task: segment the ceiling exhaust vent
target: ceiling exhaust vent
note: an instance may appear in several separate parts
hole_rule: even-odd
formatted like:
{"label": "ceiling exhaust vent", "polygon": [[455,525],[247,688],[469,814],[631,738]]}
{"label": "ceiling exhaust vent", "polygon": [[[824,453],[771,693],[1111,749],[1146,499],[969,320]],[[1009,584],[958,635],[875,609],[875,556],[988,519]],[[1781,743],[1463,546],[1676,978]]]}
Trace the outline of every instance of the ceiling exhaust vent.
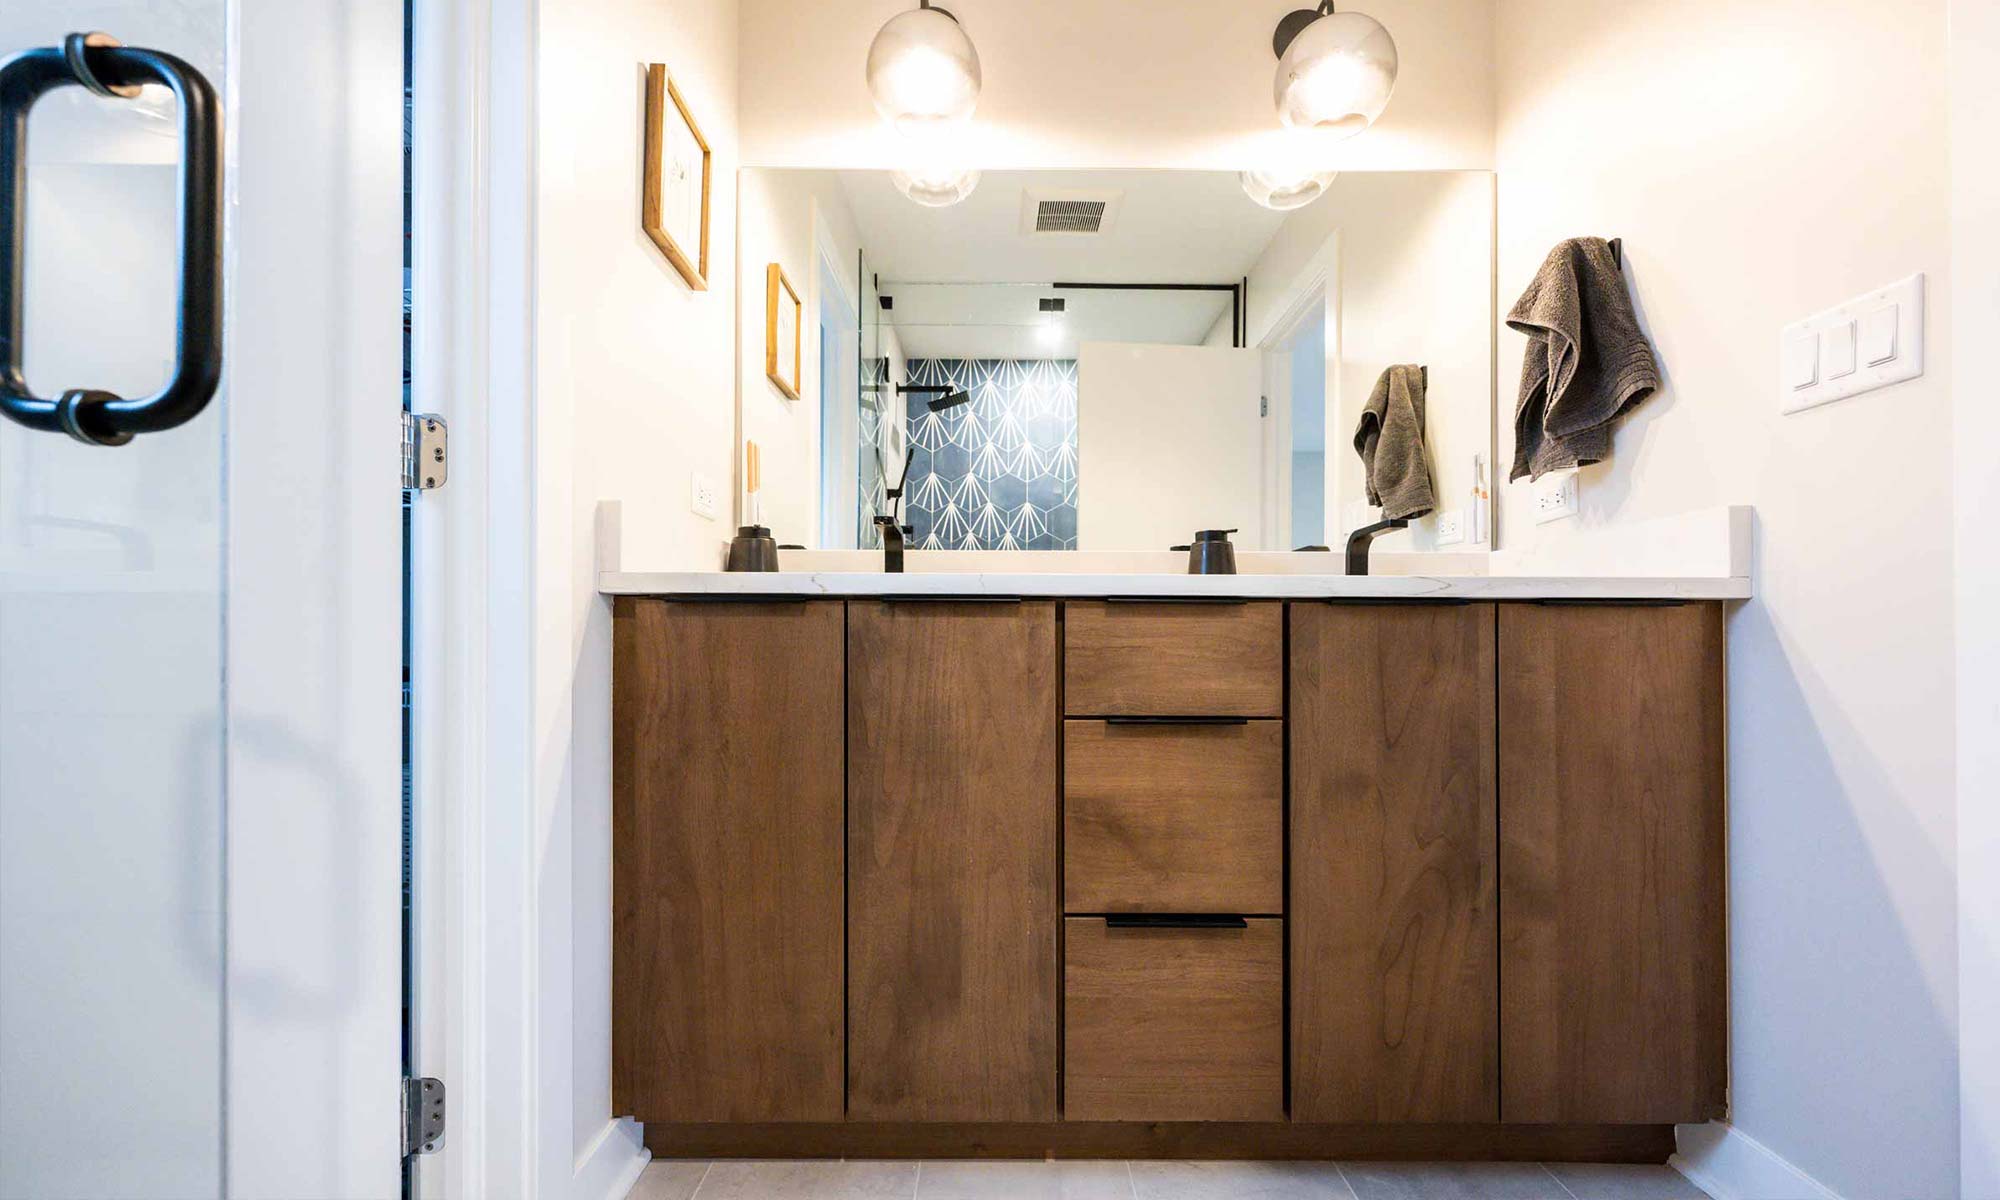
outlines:
{"label": "ceiling exhaust vent", "polygon": [[1048,192],[1023,192],[1022,233],[1031,235],[1094,236],[1107,232],[1116,215],[1121,193],[1105,192],[1052,191]]}
{"label": "ceiling exhaust vent", "polygon": [[1094,234],[1100,231],[1107,205],[1104,201],[1078,200],[1042,200],[1037,207],[1035,231],[1039,233],[1079,233]]}

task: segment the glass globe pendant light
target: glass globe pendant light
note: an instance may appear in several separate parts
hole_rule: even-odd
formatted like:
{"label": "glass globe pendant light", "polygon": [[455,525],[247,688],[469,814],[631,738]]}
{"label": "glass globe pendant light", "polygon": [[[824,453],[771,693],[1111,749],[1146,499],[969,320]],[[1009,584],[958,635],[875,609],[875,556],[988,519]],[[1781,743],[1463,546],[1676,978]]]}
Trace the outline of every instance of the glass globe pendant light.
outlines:
{"label": "glass globe pendant light", "polygon": [[971,41],[953,15],[922,0],[920,8],[898,14],[883,25],[874,38],[867,57],[866,78],[875,107],[883,118],[901,132],[910,133],[967,120],[973,112],[983,83],[978,56]]}
{"label": "glass globe pendant light", "polygon": [[1317,10],[1298,10],[1282,18],[1272,42],[1279,59],[1273,95],[1281,121],[1288,127],[1328,130],[1338,137],[1354,136],[1372,125],[1386,107],[1394,87],[1399,64],[1396,46],[1388,31],[1372,17],[1356,12],[1335,12],[1332,0],[1322,0]]}
{"label": "glass globe pendant light", "polygon": [[979,170],[939,164],[891,171],[893,184],[910,200],[928,207],[946,207],[962,201],[972,193],[980,178]]}
{"label": "glass globe pendant light", "polygon": [[1283,211],[1304,207],[1323,195],[1337,177],[1338,172],[1288,168],[1264,168],[1239,172],[1240,183],[1247,195],[1255,202],[1267,208]]}

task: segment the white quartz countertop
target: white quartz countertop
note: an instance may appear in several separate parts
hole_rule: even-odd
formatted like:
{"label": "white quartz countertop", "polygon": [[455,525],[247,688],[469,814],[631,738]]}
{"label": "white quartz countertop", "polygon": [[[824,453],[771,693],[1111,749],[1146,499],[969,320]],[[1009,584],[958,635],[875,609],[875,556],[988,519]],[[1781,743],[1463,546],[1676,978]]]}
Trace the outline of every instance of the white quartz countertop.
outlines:
{"label": "white quartz countertop", "polygon": [[778,571],[774,573],[674,572],[607,572],[600,575],[599,592],[610,595],[694,596],[917,597],[1191,597],[1301,599],[1631,600],[1638,599],[1703,600],[1744,599],[1750,595],[1750,580],[1743,577],[1539,576],[1521,575],[1385,575],[1252,574],[1193,576],[1184,574],[980,573]]}
{"label": "white quartz countertop", "polygon": [[1184,553],[908,551],[905,573],[887,574],[880,551],[779,551],[779,573],[628,570],[632,552],[617,535],[617,522],[600,520],[598,591],[605,595],[868,597],[1110,597],[1405,600],[1733,600],[1751,597],[1753,513],[1746,507],[1701,510],[1494,553],[1373,553],[1370,576],[1346,576],[1342,553],[1278,553],[1238,550],[1239,575],[1186,575]]}

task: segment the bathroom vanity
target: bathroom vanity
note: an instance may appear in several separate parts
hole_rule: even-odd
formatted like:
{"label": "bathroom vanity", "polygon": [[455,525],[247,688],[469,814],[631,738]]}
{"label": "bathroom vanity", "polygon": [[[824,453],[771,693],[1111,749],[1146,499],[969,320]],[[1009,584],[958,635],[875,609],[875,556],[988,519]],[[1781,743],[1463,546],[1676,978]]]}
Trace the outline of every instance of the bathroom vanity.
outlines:
{"label": "bathroom vanity", "polygon": [[1721,1116],[1726,1100],[1722,593],[1652,584],[1559,588],[1477,578],[1400,597],[1414,581],[1251,577],[1145,583],[1069,583],[1070,594],[943,594],[951,579],[874,576],[864,594],[717,576],[719,590],[615,597],[614,1106],[644,1122],[655,1155],[1665,1158],[1675,1124]]}

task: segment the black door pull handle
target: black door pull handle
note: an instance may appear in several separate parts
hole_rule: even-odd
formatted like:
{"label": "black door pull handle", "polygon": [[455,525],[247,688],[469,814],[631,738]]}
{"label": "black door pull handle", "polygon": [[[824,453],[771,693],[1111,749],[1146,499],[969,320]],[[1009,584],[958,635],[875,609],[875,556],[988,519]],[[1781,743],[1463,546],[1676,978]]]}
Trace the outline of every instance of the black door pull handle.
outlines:
{"label": "black door pull handle", "polygon": [[[94,445],[123,445],[137,434],[164,431],[193,419],[206,407],[220,384],[223,328],[222,265],[223,189],[219,101],[210,83],[186,61],[161,51],[124,46],[104,34],[70,34],[63,47],[27,50],[0,63],[0,414],[32,429],[64,433]],[[89,387],[70,387],[52,399],[35,396],[26,384],[22,359],[28,115],[36,100],[59,87],[74,85],[114,98],[133,97],[144,84],[164,85],[176,96],[179,114],[177,322],[173,374],[151,397],[127,398]]]}

